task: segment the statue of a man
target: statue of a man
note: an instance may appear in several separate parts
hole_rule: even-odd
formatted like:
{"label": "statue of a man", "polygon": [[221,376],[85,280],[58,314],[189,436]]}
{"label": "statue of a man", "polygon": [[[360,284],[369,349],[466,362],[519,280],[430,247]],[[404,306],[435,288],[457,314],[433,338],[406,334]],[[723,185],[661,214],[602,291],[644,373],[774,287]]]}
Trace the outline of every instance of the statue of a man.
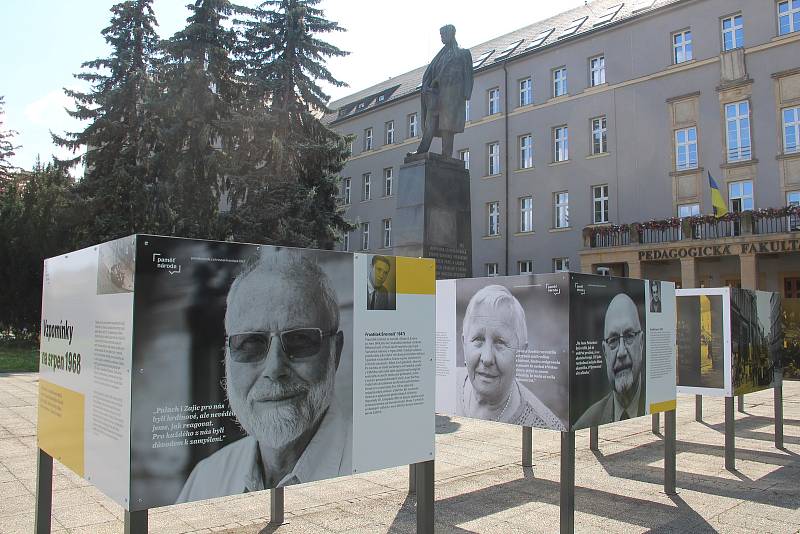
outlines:
{"label": "statue of a man", "polygon": [[441,39],[444,46],[437,54],[427,68],[423,76],[421,89],[423,137],[415,153],[420,154],[428,152],[434,137],[442,137],[442,156],[452,157],[454,134],[464,132],[465,120],[465,101],[470,99],[473,86],[472,58],[469,50],[459,48],[455,38],[455,26],[446,24],[440,30]]}

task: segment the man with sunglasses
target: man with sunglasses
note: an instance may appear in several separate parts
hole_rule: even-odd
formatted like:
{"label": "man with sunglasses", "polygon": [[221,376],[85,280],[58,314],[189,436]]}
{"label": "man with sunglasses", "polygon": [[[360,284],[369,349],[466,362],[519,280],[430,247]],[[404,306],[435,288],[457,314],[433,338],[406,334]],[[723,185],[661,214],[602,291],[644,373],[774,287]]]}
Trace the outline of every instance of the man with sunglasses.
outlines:
{"label": "man with sunglasses", "polygon": [[621,293],[612,299],[606,311],[604,325],[604,338],[601,342],[611,391],[603,398],[588,408],[575,424],[578,429],[645,415],[645,381],[642,375],[644,339],[637,306],[628,295]]}
{"label": "man with sunglasses", "polygon": [[227,296],[225,362],[227,395],[233,412],[248,436],[226,446],[201,462],[194,468],[177,501],[186,502],[319,480],[352,473],[351,448],[351,425],[334,398],[335,375],[340,361],[344,340],[343,332],[339,330],[339,311],[337,299],[326,275],[316,263],[290,249],[266,249],[263,254],[248,261],[232,285]]}

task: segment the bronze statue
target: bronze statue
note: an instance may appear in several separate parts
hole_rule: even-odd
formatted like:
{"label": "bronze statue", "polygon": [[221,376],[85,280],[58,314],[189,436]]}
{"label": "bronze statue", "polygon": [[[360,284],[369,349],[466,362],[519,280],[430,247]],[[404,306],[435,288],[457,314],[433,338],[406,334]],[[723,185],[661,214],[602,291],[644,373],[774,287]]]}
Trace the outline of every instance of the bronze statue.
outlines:
{"label": "bronze statue", "polygon": [[446,24],[440,30],[441,39],[444,46],[433,59],[425,71],[422,82],[421,110],[423,130],[423,136],[415,154],[428,153],[433,137],[442,137],[442,156],[452,157],[454,134],[464,132],[465,120],[465,101],[470,99],[473,86],[472,58],[469,50],[459,48],[455,38],[455,26]]}

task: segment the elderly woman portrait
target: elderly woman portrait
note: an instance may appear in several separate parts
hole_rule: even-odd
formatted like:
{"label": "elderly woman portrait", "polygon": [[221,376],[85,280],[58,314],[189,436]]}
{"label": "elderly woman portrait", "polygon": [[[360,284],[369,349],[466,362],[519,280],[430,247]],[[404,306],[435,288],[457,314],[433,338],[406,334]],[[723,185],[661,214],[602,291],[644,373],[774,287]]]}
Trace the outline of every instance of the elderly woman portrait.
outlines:
{"label": "elderly woman portrait", "polygon": [[520,303],[507,288],[497,285],[491,285],[482,288],[473,295],[466,308],[462,328],[462,339],[466,376],[459,380],[457,414],[481,419],[542,428],[564,429],[563,423],[538,398],[516,379],[516,351],[528,349],[528,337],[525,313]]}

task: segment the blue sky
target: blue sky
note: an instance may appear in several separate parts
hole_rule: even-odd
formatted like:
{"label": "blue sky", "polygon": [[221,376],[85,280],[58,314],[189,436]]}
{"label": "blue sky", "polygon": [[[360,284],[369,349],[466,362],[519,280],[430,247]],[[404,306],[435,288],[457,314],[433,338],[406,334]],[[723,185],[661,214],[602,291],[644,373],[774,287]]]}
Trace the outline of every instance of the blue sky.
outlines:
{"label": "blue sky", "polygon": [[[12,163],[23,168],[31,168],[38,154],[46,162],[54,155],[65,157],[70,154],[52,145],[49,131],[60,132],[80,130],[81,124],[69,118],[64,109],[72,104],[63,93],[63,87],[80,88],[80,82],[73,78],[83,62],[108,55],[108,49],[100,31],[109,25],[112,0],[0,0],[0,91],[5,97],[4,128],[17,130],[15,144],[22,145]],[[328,17],[346,28],[348,32],[326,37],[329,41],[350,52],[350,56],[332,61],[328,66],[335,76],[349,84],[350,88],[330,88],[329,93],[335,99],[425,64],[440,47],[438,28],[447,23],[456,24],[459,43],[463,46],[472,46],[570,8],[583,4],[583,0],[560,0],[556,3],[537,0],[495,0],[490,4],[468,0],[403,0],[323,0],[320,5]],[[182,28],[188,15],[186,0],[155,0],[154,4],[160,36],[165,38]],[[257,0],[244,0],[251,5]]]}

